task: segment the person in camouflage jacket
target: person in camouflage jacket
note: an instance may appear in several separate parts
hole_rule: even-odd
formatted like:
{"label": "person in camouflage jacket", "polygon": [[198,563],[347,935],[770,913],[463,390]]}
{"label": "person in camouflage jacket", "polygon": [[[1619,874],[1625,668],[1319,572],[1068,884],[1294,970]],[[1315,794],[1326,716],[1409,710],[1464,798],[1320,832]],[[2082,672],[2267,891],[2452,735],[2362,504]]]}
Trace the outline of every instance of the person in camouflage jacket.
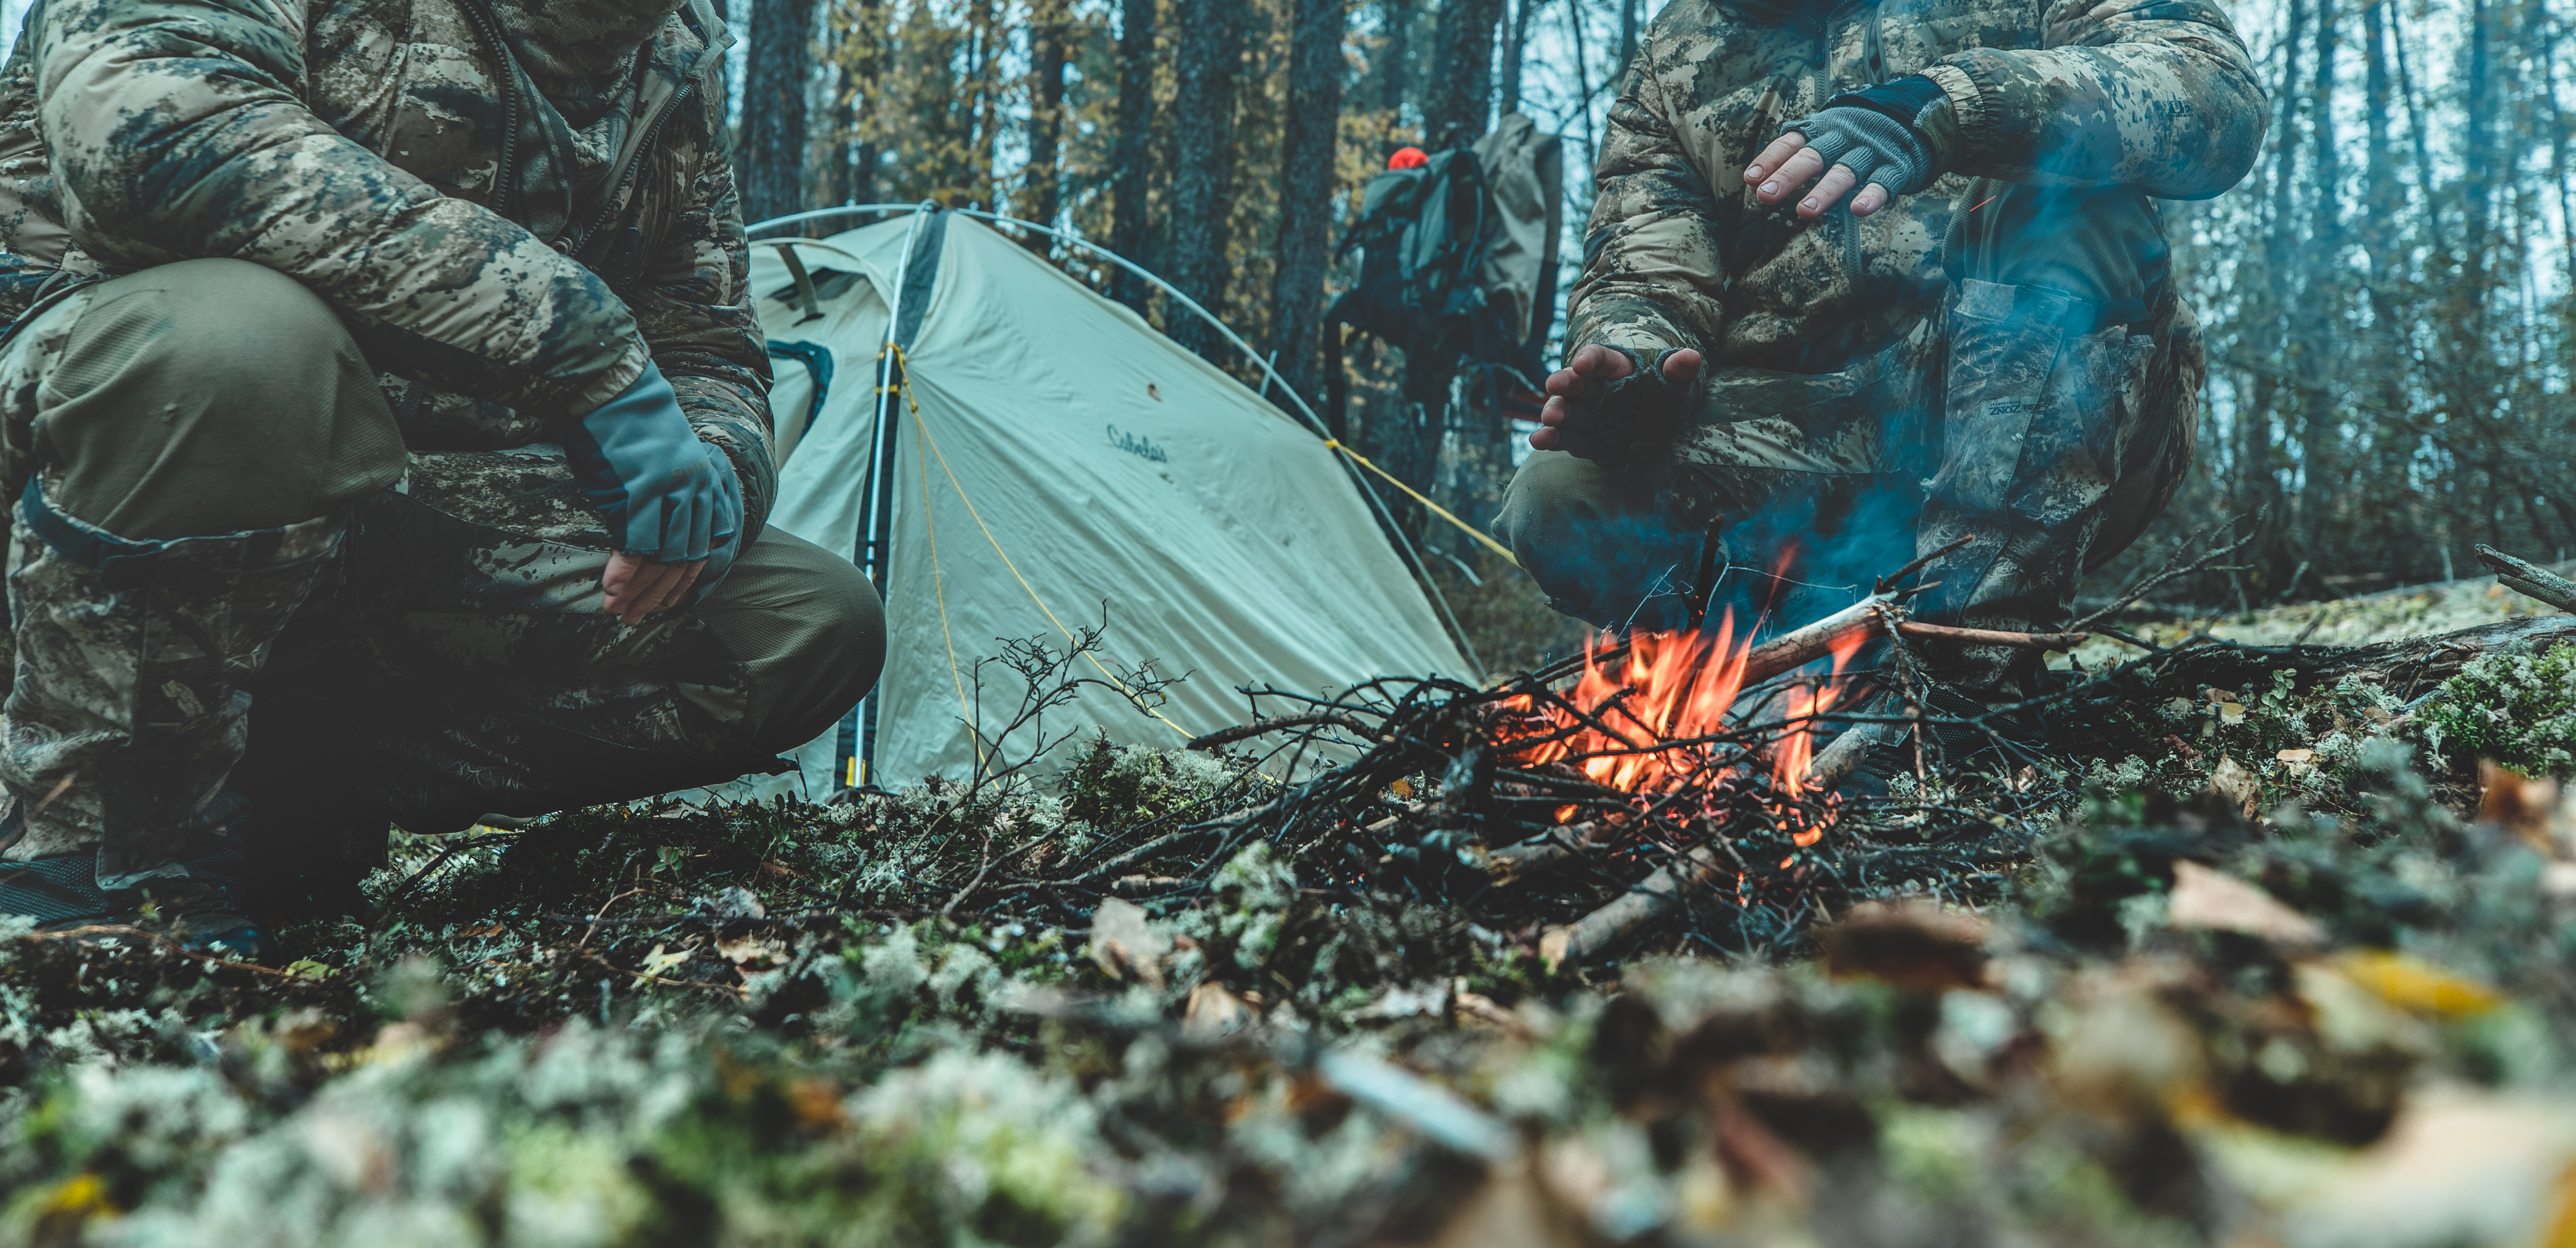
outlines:
{"label": "person in camouflage jacket", "polygon": [[261,945],[250,910],[350,880],[395,821],[422,832],[728,780],[823,731],[873,683],[884,645],[877,600],[855,568],[764,524],[774,494],[765,345],[746,284],[747,243],[723,141],[725,25],[706,0],[37,0],[0,86],[0,465],[12,510],[0,911],[71,923],[130,915],[148,898],[192,939]]}
{"label": "person in camouflage jacket", "polygon": [[[1721,540],[1725,556],[1773,565],[1794,548],[1800,580],[1849,583],[1971,538],[1935,563],[1917,617],[2017,630],[2062,624],[2081,573],[2125,548],[2169,500],[2191,454],[2204,361],[2193,323],[2175,298],[2155,198],[2209,198],[2239,182],[2259,149],[2267,113],[2244,46],[2211,0],[1673,0],[1652,23],[1608,119],[1581,277],[1568,296],[1568,367],[1552,377],[1534,452],[1510,484],[1495,528],[1561,608],[1605,627],[1671,627],[1683,620],[1703,541]],[[1948,649],[1929,654],[1948,677],[1990,701],[2018,696],[2035,676],[2035,658],[2009,651]]]}

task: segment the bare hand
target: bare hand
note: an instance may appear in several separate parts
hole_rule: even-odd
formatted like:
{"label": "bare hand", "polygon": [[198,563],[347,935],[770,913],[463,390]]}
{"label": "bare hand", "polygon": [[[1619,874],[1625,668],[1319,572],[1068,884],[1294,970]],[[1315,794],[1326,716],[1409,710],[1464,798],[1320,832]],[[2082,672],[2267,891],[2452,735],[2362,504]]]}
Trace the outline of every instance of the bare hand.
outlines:
{"label": "bare hand", "polygon": [[[1823,159],[1807,148],[1806,135],[1793,130],[1771,143],[1745,171],[1745,182],[1757,186],[1756,199],[1765,206],[1777,204],[1822,172],[1824,178],[1799,203],[1795,212],[1802,219],[1813,220],[1839,203],[1859,179],[1848,166],[1839,163],[1825,171]],[[1864,218],[1884,206],[1892,197],[1883,185],[1871,181],[1851,200],[1852,215]]]}
{"label": "bare hand", "polygon": [[613,553],[600,582],[605,595],[601,610],[618,616],[629,627],[639,624],[644,618],[677,604],[698,578],[705,565],[705,560],[674,564],[650,563],[637,554]]}

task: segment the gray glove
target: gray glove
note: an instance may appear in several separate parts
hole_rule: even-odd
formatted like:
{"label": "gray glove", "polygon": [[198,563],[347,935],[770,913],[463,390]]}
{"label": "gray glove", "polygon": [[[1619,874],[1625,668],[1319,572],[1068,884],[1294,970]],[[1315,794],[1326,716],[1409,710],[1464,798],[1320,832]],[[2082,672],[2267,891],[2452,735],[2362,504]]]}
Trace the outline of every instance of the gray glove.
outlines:
{"label": "gray glove", "polygon": [[1854,190],[1875,182],[1894,195],[1912,194],[1928,187],[1941,172],[1931,147],[1909,121],[1943,99],[1939,86],[1927,78],[1915,75],[1834,97],[1816,114],[1787,123],[1781,131],[1803,133],[1809,146],[1830,167],[1841,163],[1857,175]]}

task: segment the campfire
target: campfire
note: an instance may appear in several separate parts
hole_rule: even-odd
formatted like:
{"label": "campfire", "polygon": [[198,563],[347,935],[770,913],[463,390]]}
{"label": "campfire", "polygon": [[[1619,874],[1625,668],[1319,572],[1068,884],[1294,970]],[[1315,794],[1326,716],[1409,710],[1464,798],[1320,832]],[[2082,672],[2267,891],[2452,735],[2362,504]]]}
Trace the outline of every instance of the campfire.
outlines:
{"label": "campfire", "polygon": [[[1525,694],[1503,703],[1496,741],[1514,765],[1535,769],[1565,764],[1603,788],[1635,796],[1640,810],[1660,805],[1685,818],[1718,818],[1756,789],[1754,775],[1763,771],[1770,813],[1800,825],[1793,842],[1802,848],[1815,844],[1833,819],[1829,799],[1823,810],[1805,811],[1819,718],[1848,696],[1843,677],[1847,664],[1871,633],[1864,625],[1823,638],[1832,669],[1821,679],[1793,682],[1780,695],[1779,732],[1754,750],[1731,717],[1737,711],[1755,649],[1748,636],[1739,639],[1731,612],[1709,629],[1641,634],[1615,649],[1602,637],[1588,643],[1578,680],[1557,699]],[[1557,823],[1572,822],[1582,808],[1569,803],[1554,812]]]}

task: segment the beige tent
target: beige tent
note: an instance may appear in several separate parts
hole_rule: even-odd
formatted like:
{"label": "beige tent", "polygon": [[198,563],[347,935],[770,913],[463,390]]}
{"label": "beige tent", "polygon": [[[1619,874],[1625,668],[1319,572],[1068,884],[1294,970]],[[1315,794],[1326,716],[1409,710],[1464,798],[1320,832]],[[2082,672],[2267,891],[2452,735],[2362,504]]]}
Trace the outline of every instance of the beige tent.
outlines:
{"label": "beige tent", "polygon": [[[1348,469],[1313,430],[996,230],[956,212],[907,214],[817,241],[759,246],[751,272],[763,326],[779,355],[773,401],[783,465],[772,524],[852,558],[869,528],[864,496],[871,463],[887,453],[889,664],[876,696],[873,781],[896,787],[934,772],[961,777],[974,765],[975,663],[1012,638],[1044,637],[1062,649],[1069,631],[1109,618],[1102,662],[1117,669],[1151,660],[1163,675],[1188,674],[1154,715],[1140,711],[1109,688],[1089,687],[1045,728],[1099,725],[1119,741],[1168,747],[1247,718],[1243,685],[1321,692],[1380,675],[1469,674],[1469,667],[1382,532]],[[848,725],[803,750],[802,784],[816,798],[850,775]],[[889,397],[891,448],[878,447],[876,378],[891,306],[906,382]],[[1017,703],[1017,680],[988,664],[981,714],[990,733]]]}

